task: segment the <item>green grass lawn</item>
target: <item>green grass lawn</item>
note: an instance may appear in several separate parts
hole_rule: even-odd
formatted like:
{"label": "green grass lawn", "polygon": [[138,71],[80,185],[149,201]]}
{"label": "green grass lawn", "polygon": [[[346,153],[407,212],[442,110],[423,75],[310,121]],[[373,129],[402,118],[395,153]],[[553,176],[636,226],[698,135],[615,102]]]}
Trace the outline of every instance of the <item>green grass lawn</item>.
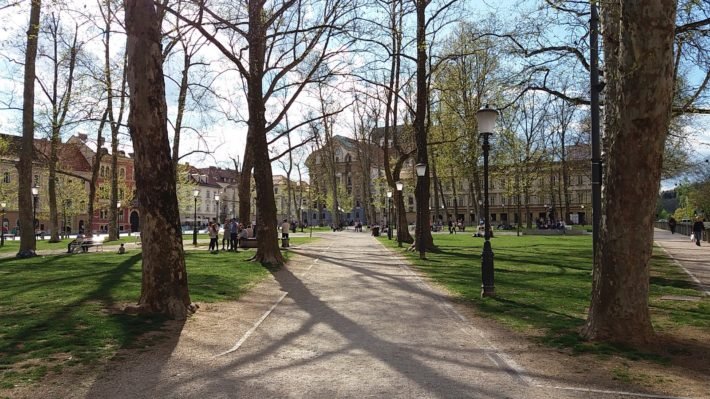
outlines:
{"label": "green grass lawn", "polygon": [[[495,319],[517,330],[536,337],[549,345],[571,348],[576,351],[588,351],[599,352],[625,350],[583,341],[578,333],[585,321],[591,296],[592,272],[592,236],[501,236],[491,239],[494,253],[496,297],[480,299],[482,238],[475,238],[468,234],[447,235],[434,235],[434,239],[441,252],[427,254],[428,261],[418,260],[418,253],[404,252],[419,269],[462,299],[474,305],[482,314]],[[657,250],[653,255],[650,294],[650,307],[656,332],[671,332],[680,326],[698,329],[701,335],[710,336],[710,301],[704,299],[697,301],[675,301],[661,300],[662,295],[701,297],[700,292],[693,287],[685,274]],[[381,241],[395,249],[396,241],[380,237]]]}
{"label": "green grass lawn", "polygon": [[[36,381],[49,370],[57,370],[79,363],[90,364],[98,359],[111,357],[119,348],[133,346],[144,332],[161,330],[165,320],[158,317],[127,315],[118,311],[123,304],[135,303],[139,297],[141,284],[141,252],[136,250],[131,250],[122,256],[111,252],[68,255],[40,256],[24,260],[0,259],[0,363],[0,388],[9,388],[16,384]],[[211,254],[205,251],[186,251],[186,261],[191,299],[195,302],[211,302],[237,299],[255,284],[270,274],[261,264],[246,261],[255,253],[251,250],[238,253]],[[307,238],[293,238],[291,242],[295,245],[312,241]]]}

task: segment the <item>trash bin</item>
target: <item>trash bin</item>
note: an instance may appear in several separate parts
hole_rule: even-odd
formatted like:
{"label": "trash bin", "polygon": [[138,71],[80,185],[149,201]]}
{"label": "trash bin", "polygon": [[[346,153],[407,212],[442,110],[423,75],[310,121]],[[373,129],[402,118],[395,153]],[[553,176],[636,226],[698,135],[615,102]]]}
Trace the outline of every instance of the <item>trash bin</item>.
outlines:
{"label": "trash bin", "polygon": [[281,240],[282,244],[282,248],[288,248],[289,246],[289,238],[282,238]]}
{"label": "trash bin", "polygon": [[373,226],[372,229],[372,235],[378,237],[376,236],[380,236],[380,230],[379,226]]}

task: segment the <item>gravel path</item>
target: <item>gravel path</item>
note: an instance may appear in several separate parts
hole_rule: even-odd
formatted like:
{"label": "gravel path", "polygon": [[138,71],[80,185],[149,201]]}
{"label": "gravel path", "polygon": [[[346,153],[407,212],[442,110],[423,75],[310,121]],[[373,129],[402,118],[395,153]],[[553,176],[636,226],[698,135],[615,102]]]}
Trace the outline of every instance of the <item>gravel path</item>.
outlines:
{"label": "gravel path", "polygon": [[[612,385],[595,390],[585,386],[595,370],[569,367],[551,357],[539,356],[526,343],[502,343],[500,335],[483,321],[471,318],[466,309],[449,303],[444,293],[426,283],[367,233],[342,232],[325,234],[314,245],[294,249],[290,263],[237,302],[204,306],[182,326],[176,326],[181,335],[143,352],[134,350],[120,354],[94,380],[81,379],[73,389],[73,397],[106,398],[479,398],[587,398],[654,397],[617,392]],[[563,372],[575,374],[577,379],[559,375]]]}
{"label": "gravel path", "polygon": [[654,239],[655,243],[663,248],[689,275],[699,288],[706,296],[710,296],[710,243],[702,241],[701,246],[696,246],[695,241],[690,241],[689,236],[677,233],[673,234],[666,230],[656,229],[654,231]]}

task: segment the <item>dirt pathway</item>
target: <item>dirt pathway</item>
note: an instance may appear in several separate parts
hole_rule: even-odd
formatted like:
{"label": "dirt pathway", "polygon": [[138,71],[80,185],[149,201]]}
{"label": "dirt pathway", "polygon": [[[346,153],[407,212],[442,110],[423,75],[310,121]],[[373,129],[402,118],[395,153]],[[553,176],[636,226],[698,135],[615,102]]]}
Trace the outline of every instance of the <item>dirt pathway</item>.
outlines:
{"label": "dirt pathway", "polygon": [[512,336],[486,320],[478,319],[470,309],[451,304],[443,292],[430,286],[399,259],[366,233],[341,232],[325,234],[312,246],[291,249],[295,254],[289,264],[237,302],[205,306],[182,326],[174,326],[179,336],[143,351],[137,350],[123,351],[91,380],[78,375],[73,386],[48,387],[44,396],[107,398],[529,398],[600,398],[659,397],[634,392],[583,361],[536,346]]}

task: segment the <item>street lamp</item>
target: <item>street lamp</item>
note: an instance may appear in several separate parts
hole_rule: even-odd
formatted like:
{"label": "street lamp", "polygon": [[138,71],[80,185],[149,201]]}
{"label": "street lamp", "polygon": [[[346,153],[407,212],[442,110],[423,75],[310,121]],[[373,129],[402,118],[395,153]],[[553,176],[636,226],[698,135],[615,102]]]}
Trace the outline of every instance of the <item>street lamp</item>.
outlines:
{"label": "street lamp", "polygon": [[193,245],[197,246],[197,234],[198,230],[197,223],[197,216],[196,214],[197,202],[200,192],[200,191],[196,189],[194,190],[193,191],[194,202],[193,213]]}
{"label": "street lamp", "polygon": [[0,224],[0,230],[1,228],[0,237],[0,246],[4,246],[4,238],[5,222],[6,202],[0,202],[0,207],[2,207],[2,220]]}
{"label": "street lamp", "polygon": [[582,213],[583,213],[581,222],[578,220],[582,226],[584,226],[586,221],[586,214],[584,214],[585,205],[583,203],[581,206]]}
{"label": "street lamp", "polygon": [[301,221],[299,222],[301,231],[303,234],[305,221],[307,219],[305,209],[302,205],[300,209],[301,211]]}
{"label": "street lamp", "polygon": [[[397,217],[395,225],[396,225],[397,229],[397,235],[398,247],[402,247],[401,238],[399,224],[400,223],[399,218],[401,216],[399,210],[397,212]],[[400,180],[395,183],[399,198],[401,199],[402,197],[403,184]]]}
{"label": "street lamp", "polygon": [[214,197],[215,202],[216,200],[216,221],[218,225],[219,223],[219,202],[220,198],[219,194],[215,194]]}
{"label": "street lamp", "polygon": [[[424,229],[427,227],[423,225],[419,227],[419,236],[415,236],[415,240],[418,240],[415,245],[419,248],[420,259],[425,259],[426,255],[425,254],[426,251],[424,239],[425,234],[424,233]],[[415,165],[416,173],[418,177],[425,177],[427,168],[427,163],[419,163]],[[420,220],[424,221],[420,217],[419,221]]]}
{"label": "street lamp", "polygon": [[36,216],[36,210],[39,193],[39,188],[35,186],[31,188],[31,192],[33,197],[33,230],[35,234],[35,238],[36,236],[36,223],[37,225]]}
{"label": "street lamp", "polygon": [[119,240],[120,238],[120,219],[121,219],[118,213],[122,212],[121,211],[121,201],[117,201],[117,215],[116,232],[117,234],[116,236]]}
{"label": "street lamp", "polygon": [[490,235],[488,179],[488,159],[490,147],[489,138],[493,133],[498,115],[498,111],[486,105],[477,112],[477,118],[479,135],[484,139],[482,145],[484,160],[484,236],[485,240],[481,257],[482,259],[482,297],[495,297],[494,272],[494,255],[490,241]]}
{"label": "street lamp", "polygon": [[389,211],[390,215],[386,215],[385,218],[387,222],[388,234],[388,239],[391,240],[392,238],[391,228],[390,217],[391,215],[392,191],[390,190],[387,191],[387,195],[388,201],[386,214]]}

